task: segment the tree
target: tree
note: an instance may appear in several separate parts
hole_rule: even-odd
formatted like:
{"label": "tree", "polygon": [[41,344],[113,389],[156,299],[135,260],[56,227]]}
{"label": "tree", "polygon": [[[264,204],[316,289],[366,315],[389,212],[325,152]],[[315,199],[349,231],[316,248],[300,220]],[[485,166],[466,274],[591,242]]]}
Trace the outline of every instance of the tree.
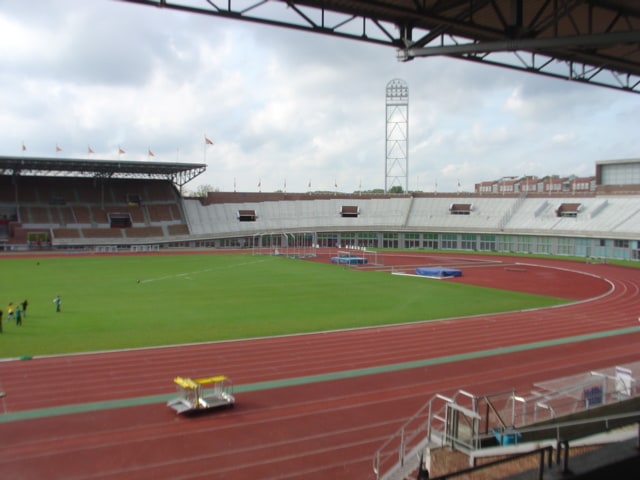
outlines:
{"label": "tree", "polygon": [[215,190],[211,185],[207,184],[203,184],[203,185],[198,186],[195,191],[196,198],[197,197],[202,198],[206,198],[209,192],[214,192]]}

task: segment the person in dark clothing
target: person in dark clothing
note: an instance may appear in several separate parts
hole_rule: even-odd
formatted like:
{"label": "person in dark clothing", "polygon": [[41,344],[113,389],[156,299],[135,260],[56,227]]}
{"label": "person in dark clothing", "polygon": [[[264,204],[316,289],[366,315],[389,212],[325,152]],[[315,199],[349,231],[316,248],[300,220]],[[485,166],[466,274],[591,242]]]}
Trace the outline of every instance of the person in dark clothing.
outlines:
{"label": "person in dark clothing", "polygon": [[22,317],[25,318],[27,317],[27,313],[26,315],[28,303],[27,299],[26,299],[22,302],[21,307],[22,305]]}
{"label": "person in dark clothing", "polygon": [[417,473],[416,480],[429,480],[429,472],[424,462],[424,454],[420,454],[420,461],[419,468]]}
{"label": "person in dark clothing", "polygon": [[22,324],[22,311],[20,307],[21,306],[17,306],[14,313],[15,317],[16,324],[17,326],[21,326]]}

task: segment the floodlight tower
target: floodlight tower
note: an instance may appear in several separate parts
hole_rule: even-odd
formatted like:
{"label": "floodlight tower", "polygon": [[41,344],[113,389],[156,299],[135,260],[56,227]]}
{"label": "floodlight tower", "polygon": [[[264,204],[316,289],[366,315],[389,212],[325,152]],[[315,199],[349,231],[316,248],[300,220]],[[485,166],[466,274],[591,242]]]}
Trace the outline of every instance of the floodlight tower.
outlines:
{"label": "floodlight tower", "polygon": [[408,84],[402,79],[393,79],[386,85],[386,103],[385,172],[385,194],[394,186],[399,186],[408,193],[408,151],[409,103]]}

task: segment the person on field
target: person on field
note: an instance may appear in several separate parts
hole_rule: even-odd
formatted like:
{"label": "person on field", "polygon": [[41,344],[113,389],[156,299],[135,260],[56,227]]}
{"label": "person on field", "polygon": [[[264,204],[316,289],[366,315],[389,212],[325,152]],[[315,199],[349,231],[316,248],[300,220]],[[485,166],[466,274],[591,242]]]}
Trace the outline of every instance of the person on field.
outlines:
{"label": "person on field", "polygon": [[55,304],[56,308],[56,312],[61,312],[61,300],[60,295],[58,295],[54,298],[53,303]]}
{"label": "person on field", "polygon": [[15,308],[12,302],[10,302],[7,307],[7,321],[10,321],[14,319],[14,314]]}
{"label": "person on field", "polygon": [[22,324],[22,317],[23,317],[21,308],[19,307],[21,306],[17,306],[14,313],[15,317],[16,324],[17,326],[21,326]]}
{"label": "person on field", "polygon": [[25,318],[28,316],[26,314],[27,310],[28,302],[26,298],[22,303],[21,305],[22,313],[22,317]]}
{"label": "person on field", "polygon": [[4,311],[0,310],[0,333],[2,333],[2,320],[3,312]]}

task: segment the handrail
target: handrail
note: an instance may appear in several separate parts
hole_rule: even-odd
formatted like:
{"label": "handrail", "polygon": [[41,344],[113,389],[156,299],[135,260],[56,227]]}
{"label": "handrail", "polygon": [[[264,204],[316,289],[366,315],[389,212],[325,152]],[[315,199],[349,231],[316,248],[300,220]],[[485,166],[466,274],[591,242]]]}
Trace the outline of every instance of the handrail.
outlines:
{"label": "handrail", "polygon": [[[509,428],[510,433],[516,431],[522,434],[531,433],[549,430],[553,430],[557,433],[553,439],[562,440],[560,433],[563,428],[567,428],[603,422],[606,432],[610,429],[610,424],[618,420],[629,420],[628,424],[640,422],[640,409],[635,411],[617,414],[612,414],[604,415],[592,418],[582,419],[560,422],[555,422],[547,424],[520,428]],[[492,434],[481,435],[481,438],[491,438]]]}
{"label": "handrail", "polygon": [[468,474],[477,472],[494,466],[519,460],[521,458],[533,455],[539,455],[538,475],[538,479],[542,480],[543,476],[545,454],[546,454],[548,467],[552,467],[552,459],[553,447],[549,446],[541,447],[534,450],[513,455],[479,465],[470,467],[464,469],[434,477],[429,477],[433,480],[445,480]]}
{"label": "handrail", "polygon": [[[390,438],[376,451],[373,460],[373,470],[376,475],[376,479],[385,478],[392,471],[390,461],[395,458],[394,468],[402,467],[407,461],[407,454],[423,441],[432,441],[431,435],[434,431],[433,421],[437,419],[446,420],[437,416],[446,411],[447,404],[455,403],[456,394],[453,399],[438,394],[433,397],[415,414]],[[509,434],[525,435],[529,433],[549,431],[549,439],[553,439],[557,442],[569,440],[571,436],[569,429],[585,425],[594,425],[602,422],[602,432],[640,421],[640,409],[631,412],[601,415],[590,418],[561,421],[519,428],[509,427]],[[493,433],[477,434],[473,444],[477,446],[482,444],[483,440],[494,438]],[[425,411],[429,411],[425,419],[421,421],[420,425],[407,428],[418,418],[425,415]],[[445,402],[438,410],[434,410],[436,399]],[[422,434],[421,440],[416,443],[416,439],[421,432]],[[388,471],[383,472],[382,468],[386,464]],[[466,392],[460,391],[461,395],[469,396]],[[395,441],[397,448],[390,448]],[[504,426],[497,431],[506,431]],[[581,436],[575,436],[574,432],[574,438],[581,438]]]}

